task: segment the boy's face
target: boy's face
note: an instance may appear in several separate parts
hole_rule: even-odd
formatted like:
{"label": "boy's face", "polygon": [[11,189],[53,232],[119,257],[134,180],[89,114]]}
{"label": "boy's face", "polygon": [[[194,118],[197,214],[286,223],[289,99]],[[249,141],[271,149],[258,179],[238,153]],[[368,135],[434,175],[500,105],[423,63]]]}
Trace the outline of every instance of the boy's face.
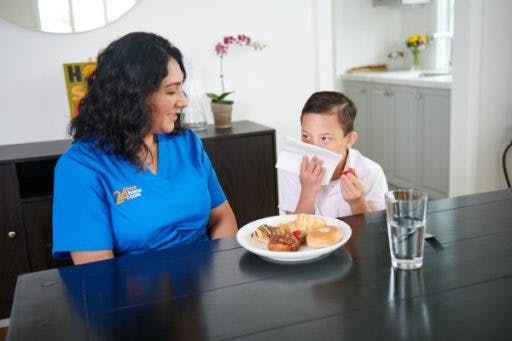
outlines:
{"label": "boy's face", "polygon": [[345,136],[343,129],[338,119],[336,114],[328,114],[308,113],[303,115],[301,125],[301,138],[303,142],[317,146],[346,156],[346,150],[351,147],[357,138],[357,133],[351,132]]}

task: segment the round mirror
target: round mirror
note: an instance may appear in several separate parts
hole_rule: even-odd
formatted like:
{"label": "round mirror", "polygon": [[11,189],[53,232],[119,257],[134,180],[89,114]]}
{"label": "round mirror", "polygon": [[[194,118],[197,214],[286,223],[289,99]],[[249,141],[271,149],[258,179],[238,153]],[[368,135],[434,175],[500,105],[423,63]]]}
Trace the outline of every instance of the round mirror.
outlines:
{"label": "round mirror", "polygon": [[102,27],[118,18],[129,10],[136,4],[137,0],[14,0],[10,1],[4,0],[0,0],[0,15],[8,20],[19,24],[23,26],[46,32],[57,33],[70,33],[87,31]]}

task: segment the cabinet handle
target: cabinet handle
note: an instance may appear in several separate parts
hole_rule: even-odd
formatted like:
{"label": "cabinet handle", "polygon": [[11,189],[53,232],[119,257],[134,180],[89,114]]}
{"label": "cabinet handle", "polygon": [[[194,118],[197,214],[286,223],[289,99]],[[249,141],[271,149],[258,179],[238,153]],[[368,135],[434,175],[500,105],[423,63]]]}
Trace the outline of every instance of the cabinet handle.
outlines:
{"label": "cabinet handle", "polygon": [[416,95],[416,99],[419,100],[420,100],[424,97],[421,95]]}
{"label": "cabinet handle", "polygon": [[8,234],[8,238],[12,239],[16,237],[16,232],[14,231],[9,231]]}
{"label": "cabinet handle", "polygon": [[360,89],[360,93],[366,93],[366,89]]}

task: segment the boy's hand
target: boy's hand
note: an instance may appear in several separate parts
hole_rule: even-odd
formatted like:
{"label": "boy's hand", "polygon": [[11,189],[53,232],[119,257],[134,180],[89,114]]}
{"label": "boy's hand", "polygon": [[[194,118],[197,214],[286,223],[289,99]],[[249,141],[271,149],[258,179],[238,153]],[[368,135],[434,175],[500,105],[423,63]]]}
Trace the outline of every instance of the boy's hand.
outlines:
{"label": "boy's hand", "polygon": [[344,199],[350,204],[353,214],[363,213],[369,211],[369,207],[364,197],[365,189],[363,184],[357,176],[354,170],[344,173],[343,172],[340,178],[341,190]]}
{"label": "boy's hand", "polygon": [[323,161],[316,156],[313,156],[310,161],[307,155],[304,155],[301,164],[300,171],[300,175],[301,191],[310,194],[316,195],[316,194],[320,188],[323,177],[325,173],[325,167],[323,167]]}

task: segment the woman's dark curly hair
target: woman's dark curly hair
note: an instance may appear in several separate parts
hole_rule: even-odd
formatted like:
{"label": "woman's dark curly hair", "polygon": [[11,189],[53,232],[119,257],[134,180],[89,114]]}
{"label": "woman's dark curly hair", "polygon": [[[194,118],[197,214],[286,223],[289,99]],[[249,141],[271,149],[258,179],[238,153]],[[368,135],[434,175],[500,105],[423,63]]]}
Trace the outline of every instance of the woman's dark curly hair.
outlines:
{"label": "woman's dark curly hair", "polygon": [[[133,164],[142,167],[142,161],[138,156],[141,150],[149,152],[142,139],[149,133],[151,128],[150,124],[151,110],[146,101],[149,95],[156,91],[160,86],[162,81],[168,74],[167,66],[170,59],[174,59],[178,63],[185,78],[186,75],[181,52],[166,39],[155,34],[142,32],[134,32],[126,35],[111,43],[98,54],[96,68],[87,79],[88,89],[86,94],[79,104],[78,110],[79,114],[71,122],[70,132],[75,141],[95,141],[97,147],[106,151],[125,158]],[[181,115],[178,115],[172,135],[182,133]]]}

